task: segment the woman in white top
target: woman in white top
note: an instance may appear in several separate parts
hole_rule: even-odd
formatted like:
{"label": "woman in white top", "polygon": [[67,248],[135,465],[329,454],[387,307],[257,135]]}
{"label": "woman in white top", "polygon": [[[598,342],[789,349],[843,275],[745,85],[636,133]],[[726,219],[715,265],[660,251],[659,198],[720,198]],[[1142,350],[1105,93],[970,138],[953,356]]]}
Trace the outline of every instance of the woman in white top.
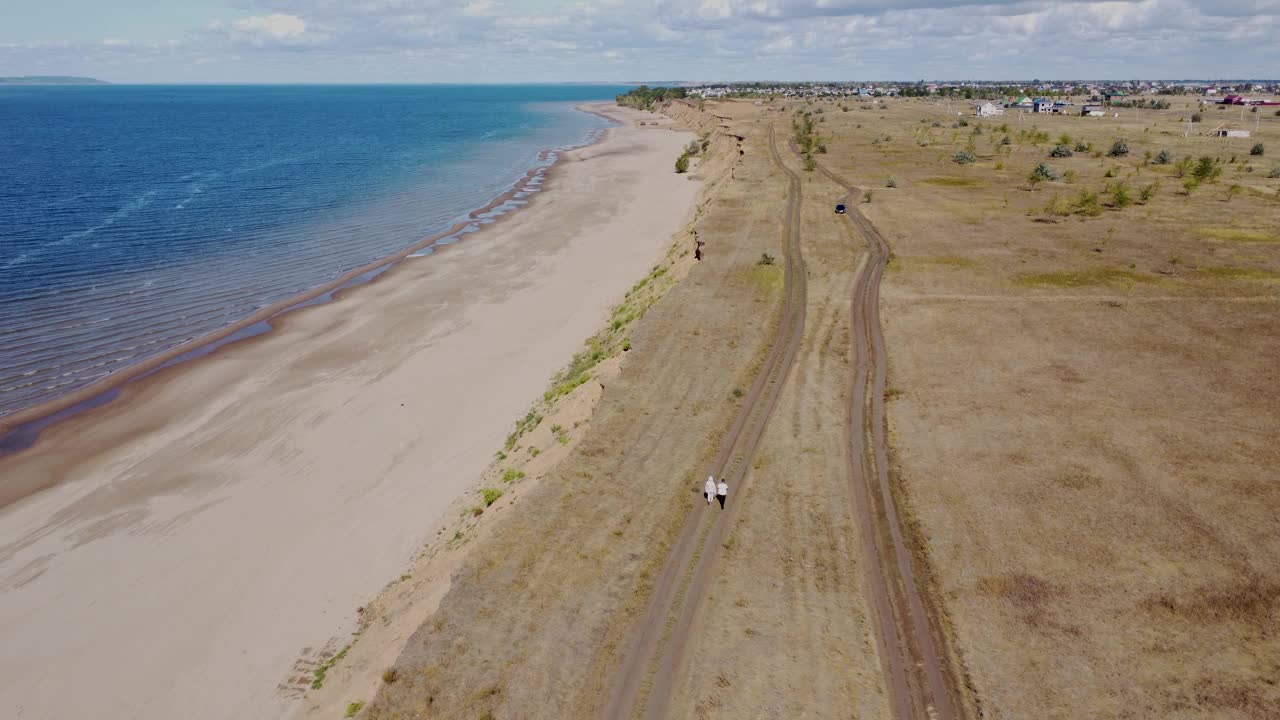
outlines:
{"label": "woman in white top", "polygon": [[727,496],[728,487],[726,482],[722,478],[718,485],[717,497],[721,508],[724,509]]}
{"label": "woman in white top", "polygon": [[708,506],[712,503],[716,493],[717,487],[713,477],[709,475],[704,487],[704,492]]}

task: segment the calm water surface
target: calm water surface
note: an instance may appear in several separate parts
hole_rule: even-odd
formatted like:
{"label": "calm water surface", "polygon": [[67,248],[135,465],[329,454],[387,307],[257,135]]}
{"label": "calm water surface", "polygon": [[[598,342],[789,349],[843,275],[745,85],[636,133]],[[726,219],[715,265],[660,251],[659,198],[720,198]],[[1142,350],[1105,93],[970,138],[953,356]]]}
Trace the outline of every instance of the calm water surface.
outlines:
{"label": "calm water surface", "polygon": [[573,110],[574,102],[610,98],[626,88],[606,86],[206,86],[0,87],[0,415],[46,400],[244,318],[261,309],[441,231],[503,192],[540,161],[539,151],[578,145],[607,124],[600,118]]}

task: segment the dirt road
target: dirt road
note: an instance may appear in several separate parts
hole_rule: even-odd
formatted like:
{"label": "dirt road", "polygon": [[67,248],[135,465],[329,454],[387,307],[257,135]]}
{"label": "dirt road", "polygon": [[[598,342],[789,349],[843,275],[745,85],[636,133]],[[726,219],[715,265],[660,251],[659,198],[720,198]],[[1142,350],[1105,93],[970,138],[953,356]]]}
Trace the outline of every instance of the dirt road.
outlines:
{"label": "dirt road", "polygon": [[867,244],[870,258],[860,269],[853,288],[851,310],[854,333],[854,357],[849,429],[852,447],[850,477],[861,522],[873,607],[877,622],[880,651],[893,713],[900,720],[929,717],[935,720],[952,720],[960,716],[937,622],[931,618],[912,568],[912,549],[902,529],[888,475],[885,409],[887,358],[879,313],[879,286],[890,255],[889,245],[856,207],[860,190],[819,163],[818,168],[831,180],[847,190],[845,217]]}
{"label": "dirt road", "polygon": [[[681,665],[689,629],[711,578],[727,528],[731,527],[738,503],[731,503],[726,514],[709,513],[699,506],[705,502],[699,497],[687,518],[657,582],[647,607],[614,678],[605,715],[616,720],[633,717],[664,718],[673,679]],[[803,336],[806,310],[806,273],[800,240],[800,212],[802,193],[798,176],[781,162],[772,125],[769,129],[769,145],[774,164],[788,175],[787,211],[783,232],[785,299],[777,335],[708,473],[727,482],[735,495],[742,493],[753,456],[786,379]]]}

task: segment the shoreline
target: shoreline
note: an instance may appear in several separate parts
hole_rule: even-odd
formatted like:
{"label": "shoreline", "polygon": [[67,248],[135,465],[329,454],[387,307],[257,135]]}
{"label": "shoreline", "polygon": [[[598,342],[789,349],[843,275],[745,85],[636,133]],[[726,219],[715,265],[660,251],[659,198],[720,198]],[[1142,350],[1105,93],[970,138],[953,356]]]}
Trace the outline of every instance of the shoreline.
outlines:
{"label": "shoreline", "polygon": [[[291,679],[310,676],[333,641],[340,645],[362,608],[423,549],[468,501],[512,426],[566,362],[610,317],[611,310],[662,255],[692,208],[702,183],[671,173],[671,160],[688,142],[688,133],[635,127],[632,111],[618,109],[622,123],[596,144],[565,153],[543,200],[490,226],[482,242],[463,243],[429,263],[400,263],[346,300],[287,315],[268,333],[126,387],[124,401],[55,426],[31,450],[0,460],[7,477],[48,488],[0,509],[0,619],[8,643],[0,654],[0,707],[39,718],[94,714],[106,718],[277,716],[295,709]],[[67,676],[83,678],[76,694],[65,693]],[[547,444],[562,452],[570,447],[548,434]]]}
{"label": "shoreline", "polygon": [[[501,222],[531,205],[534,198],[543,192],[566,153],[600,144],[621,121],[604,113],[588,109],[588,103],[578,103],[573,110],[605,119],[613,125],[589,131],[581,144],[538,151],[535,162],[549,164],[533,166],[507,190],[480,207],[463,213],[466,219],[397,251],[345,272],[332,280],[265,307],[240,320],[111,373],[89,384],[0,417],[0,463],[35,446],[44,432],[55,425],[115,403],[128,385],[138,383],[161,371],[195,362],[224,348],[268,335],[275,329],[271,321],[279,322],[290,313],[334,301],[347,292],[373,282],[403,260],[436,254],[461,242],[468,235]],[[16,493],[0,483],[0,509],[42,488]],[[490,218],[484,217],[514,201],[523,201]]]}

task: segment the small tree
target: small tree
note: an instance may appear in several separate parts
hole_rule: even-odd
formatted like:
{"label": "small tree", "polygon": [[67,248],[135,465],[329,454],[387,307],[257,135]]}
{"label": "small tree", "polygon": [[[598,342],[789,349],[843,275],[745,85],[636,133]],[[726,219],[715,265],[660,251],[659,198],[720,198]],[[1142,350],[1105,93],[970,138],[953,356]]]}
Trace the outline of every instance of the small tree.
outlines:
{"label": "small tree", "polygon": [[682,153],[675,162],[675,172],[678,174],[683,174],[687,172],[689,167],[689,159],[688,155]]}
{"label": "small tree", "polygon": [[1213,182],[1217,180],[1222,173],[1222,169],[1211,156],[1203,156],[1197,160],[1195,167],[1191,170],[1191,174],[1198,183]]}
{"label": "small tree", "polygon": [[1129,148],[1126,141],[1123,138],[1114,142],[1108,153],[1109,156],[1114,157],[1123,157],[1129,154]]}
{"label": "small tree", "polygon": [[1260,156],[1264,155],[1264,145],[1261,141],[1253,145],[1250,151],[1250,155],[1255,156]]}

